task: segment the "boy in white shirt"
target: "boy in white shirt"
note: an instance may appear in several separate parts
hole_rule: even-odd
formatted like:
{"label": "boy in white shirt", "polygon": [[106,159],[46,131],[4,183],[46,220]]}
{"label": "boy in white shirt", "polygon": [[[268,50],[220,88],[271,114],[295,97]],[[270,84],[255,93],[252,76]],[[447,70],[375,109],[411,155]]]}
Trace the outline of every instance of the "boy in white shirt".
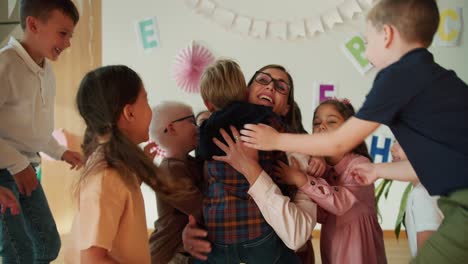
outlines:
{"label": "boy in white shirt", "polygon": [[40,164],[39,152],[43,152],[56,159],[61,159],[72,165],[72,168],[79,168],[82,163],[81,154],[67,150],[52,137],[54,122],[55,77],[49,60],[56,60],[62,51],[69,47],[74,28],[79,19],[78,11],[71,0],[22,0],[20,4],[21,25],[24,31],[24,38],[19,42],[12,37],[6,46],[0,50],[0,185],[12,191],[20,205],[19,216],[14,216],[7,211],[0,220],[0,253],[5,263],[27,263],[50,262],[57,257],[60,247],[60,238],[43,190],[37,179],[35,170]]}
{"label": "boy in white shirt", "polygon": [[[425,187],[418,181],[413,182],[413,188],[408,197],[406,208],[405,226],[411,253],[414,258],[417,254],[417,251],[432,234],[438,229],[443,217],[437,205],[438,196],[431,197]],[[391,153],[394,161],[408,160],[405,153],[397,141],[391,148]]]}

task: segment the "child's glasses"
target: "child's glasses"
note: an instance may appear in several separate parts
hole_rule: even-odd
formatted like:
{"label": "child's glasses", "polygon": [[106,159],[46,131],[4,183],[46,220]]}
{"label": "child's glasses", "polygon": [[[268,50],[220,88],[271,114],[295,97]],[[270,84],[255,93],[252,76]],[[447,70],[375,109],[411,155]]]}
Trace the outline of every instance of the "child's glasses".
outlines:
{"label": "child's glasses", "polygon": [[[191,123],[193,123],[196,127],[196,120],[194,115],[192,115],[194,114],[187,116],[174,120],[168,124],[171,124],[182,121],[190,119]],[[164,131],[165,134],[168,131],[167,126]]]}
{"label": "child's glasses", "polygon": [[290,90],[290,86],[285,81],[276,79],[274,78],[269,74],[264,72],[258,71],[255,73],[254,80],[258,83],[264,85],[268,85],[273,81],[275,90],[280,93],[286,95],[288,94]]}

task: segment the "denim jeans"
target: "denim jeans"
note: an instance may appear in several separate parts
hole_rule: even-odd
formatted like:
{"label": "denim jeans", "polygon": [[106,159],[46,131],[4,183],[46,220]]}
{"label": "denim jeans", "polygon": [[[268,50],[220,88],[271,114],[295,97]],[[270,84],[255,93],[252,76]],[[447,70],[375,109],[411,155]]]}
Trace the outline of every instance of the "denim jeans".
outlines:
{"label": "denim jeans", "polygon": [[0,169],[0,185],[11,190],[14,194],[19,202],[20,206],[20,214],[15,216],[10,214],[9,210],[0,216],[0,254],[2,258],[2,263],[7,264],[13,263],[18,264],[49,263],[57,258],[61,244],[60,237],[41,184],[33,191],[29,197],[20,194],[12,175],[5,169]]}
{"label": "denim jeans", "polygon": [[299,257],[291,249],[287,248],[274,231],[273,231],[265,235],[255,239],[241,243],[228,245],[222,245],[214,243],[212,245],[212,251],[208,256],[208,260],[206,261],[195,260],[194,263],[201,264],[201,263],[218,264],[220,263],[225,264],[237,264],[241,263],[254,264],[301,264]]}

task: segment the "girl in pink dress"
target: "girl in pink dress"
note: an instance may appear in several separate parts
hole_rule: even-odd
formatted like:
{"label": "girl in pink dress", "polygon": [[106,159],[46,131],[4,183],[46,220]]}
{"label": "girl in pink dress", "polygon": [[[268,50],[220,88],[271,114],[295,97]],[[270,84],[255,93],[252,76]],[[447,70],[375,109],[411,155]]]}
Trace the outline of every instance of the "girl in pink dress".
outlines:
{"label": "girl in pink dress", "polygon": [[[290,184],[294,184],[318,205],[317,219],[322,225],[320,242],[322,263],[365,263],[374,264],[387,263],[385,253],[382,231],[377,219],[376,204],[373,185],[362,186],[356,182],[350,173],[352,167],[357,164],[372,162],[364,142],[363,142],[351,152],[334,156],[326,157],[328,168],[323,178],[307,176],[297,168],[297,162],[293,161],[293,166],[289,167],[283,163],[278,167],[278,175],[284,175],[284,180]],[[331,132],[343,124],[345,120],[354,115],[354,109],[348,100],[329,99],[323,102],[315,109],[313,123],[313,133]]]}

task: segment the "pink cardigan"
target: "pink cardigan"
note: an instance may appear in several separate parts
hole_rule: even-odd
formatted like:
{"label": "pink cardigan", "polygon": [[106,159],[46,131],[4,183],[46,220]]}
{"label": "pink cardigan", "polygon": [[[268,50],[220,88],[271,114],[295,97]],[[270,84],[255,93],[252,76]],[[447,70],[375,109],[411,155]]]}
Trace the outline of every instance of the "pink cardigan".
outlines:
{"label": "pink cardigan", "polygon": [[338,164],[329,168],[323,178],[309,177],[309,182],[299,189],[318,205],[317,220],[322,224],[320,245],[321,249],[322,263],[365,263],[374,264],[387,263],[385,253],[382,231],[377,219],[374,191],[374,185],[362,186],[357,183],[350,174],[350,169],[353,165],[370,162],[367,158],[350,152]]}

